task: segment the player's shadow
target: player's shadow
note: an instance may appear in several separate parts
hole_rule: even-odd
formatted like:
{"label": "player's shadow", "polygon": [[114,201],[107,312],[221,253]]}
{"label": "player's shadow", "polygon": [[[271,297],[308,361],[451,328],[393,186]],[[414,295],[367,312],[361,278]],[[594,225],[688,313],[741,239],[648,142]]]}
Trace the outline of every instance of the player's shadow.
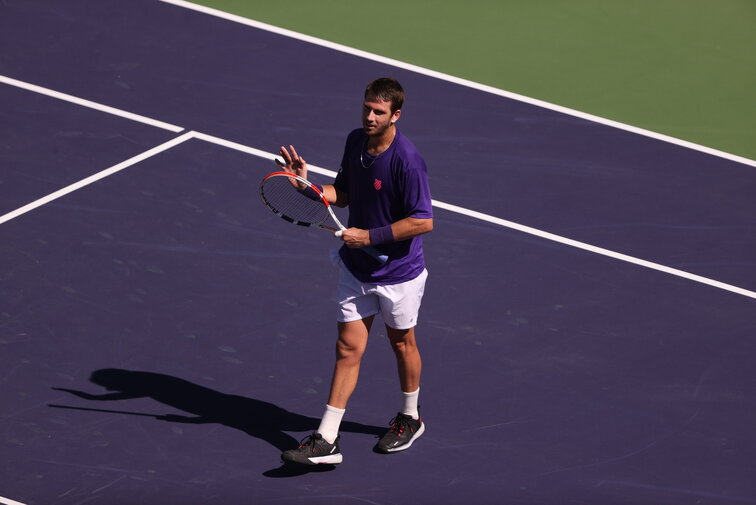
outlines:
{"label": "player's shadow", "polygon": [[[166,374],[118,369],[102,369],[92,373],[89,381],[111,392],[100,394],[95,394],[64,388],[52,388],[91,401],[114,401],[141,398],[150,398],[173,408],[192,414],[188,416],[172,414],[160,415],[114,410],[96,409],[57,405],[49,405],[52,407],[152,417],[164,421],[191,424],[201,424],[216,423],[240,430],[272,445],[280,451],[295,448],[299,441],[285,432],[314,432],[321,420],[288,411],[271,403],[251,398],[226,394]],[[334,468],[328,465],[306,466],[286,466],[263,473],[270,477],[290,477],[314,471],[326,471]],[[385,429],[380,427],[351,422],[343,422],[340,427],[342,431],[380,436]]]}

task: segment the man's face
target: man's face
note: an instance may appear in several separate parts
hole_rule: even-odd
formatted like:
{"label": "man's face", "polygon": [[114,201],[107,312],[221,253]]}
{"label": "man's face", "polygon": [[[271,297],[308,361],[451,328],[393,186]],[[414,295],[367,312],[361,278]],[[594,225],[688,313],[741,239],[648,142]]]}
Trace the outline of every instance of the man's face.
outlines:
{"label": "man's face", "polygon": [[363,124],[363,128],[366,134],[372,136],[378,136],[382,134],[391,126],[392,122],[398,119],[401,111],[398,110],[393,113],[391,111],[391,102],[371,97],[367,97],[363,103],[362,120]]}

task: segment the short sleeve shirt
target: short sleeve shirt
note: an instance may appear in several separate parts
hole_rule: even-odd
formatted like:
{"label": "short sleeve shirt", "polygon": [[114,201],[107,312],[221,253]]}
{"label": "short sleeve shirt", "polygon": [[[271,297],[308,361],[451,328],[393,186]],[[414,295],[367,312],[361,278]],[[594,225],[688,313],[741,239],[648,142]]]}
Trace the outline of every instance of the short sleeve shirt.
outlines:
{"label": "short sleeve shirt", "polygon": [[[349,227],[368,229],[386,226],[407,217],[426,219],[433,218],[431,199],[425,162],[412,142],[397,130],[393,142],[387,150],[375,157],[366,153],[368,136],[360,128],[350,133],[346,142],[341,168],[334,183],[337,190],[349,193]],[[400,283],[416,278],[425,268],[422,235],[410,239],[373,246],[388,256],[388,262],[381,264],[363,251],[343,246],[339,252],[341,259],[352,274],[362,282],[383,285]]]}

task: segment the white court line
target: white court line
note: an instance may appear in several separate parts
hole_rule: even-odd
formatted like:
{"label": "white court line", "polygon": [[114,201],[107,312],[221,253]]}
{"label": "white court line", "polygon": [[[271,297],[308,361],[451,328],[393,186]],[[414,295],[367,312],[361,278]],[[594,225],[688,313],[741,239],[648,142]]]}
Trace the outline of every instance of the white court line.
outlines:
{"label": "white court line", "polygon": [[[583,250],[672,275],[756,299],[756,292],[673,268],[571,239],[489,215],[437,200],[432,200],[433,206],[445,210],[518,231],[547,240]],[[277,155],[273,154],[220,138],[196,132],[195,138],[271,160],[275,159]],[[338,173],[308,163],[308,171],[335,178]]]}
{"label": "white court line", "polygon": [[159,0],[166,3],[280,35],[374,61],[463,86],[565,114],[651,138],[747,165],[756,167],[756,161],[673,137],[622,123],[547,102],[429,69],[322,39],[222,11],[183,0]]}
{"label": "white court line", "polygon": [[669,274],[756,299],[756,292],[747,290],[742,288],[666,266],[585,243],[533,228],[485,214],[442,202],[434,200],[433,205],[439,208],[465,215],[480,220],[495,224],[555,242],[640,266]]}
{"label": "white court line", "polygon": [[188,132],[182,135],[111,167],[63,188],[4,215],[0,216],[0,224],[4,223],[50,202],[84,187],[120,171],[126,168],[167,150],[194,137],[194,132]]}
{"label": "white court line", "polygon": [[[458,206],[434,200],[433,205],[439,208],[539,237],[545,239],[669,274],[756,299],[756,292],[751,291],[704,277],[609,250],[574,240]],[[269,160],[274,160],[276,155],[265,151],[217,137],[194,131],[189,131],[180,136],[132,158],[57,191],[0,217],[1,224],[74,191],[115,173],[193,138],[215,144]],[[307,170],[334,178],[337,172],[309,164]],[[100,110],[108,113],[110,108],[103,106]]]}
{"label": "white court line", "polygon": [[0,496],[0,504],[7,505],[26,505],[22,503],[17,501],[16,501]]}
{"label": "white court line", "polygon": [[[201,140],[228,148],[240,151],[272,161],[278,157],[278,155],[247,146],[241,144],[217,137],[197,132],[194,132],[194,137],[199,140]],[[337,174],[337,172],[307,163],[308,172],[312,172],[335,178]]]}
{"label": "white court line", "polygon": [[32,84],[14,79],[0,74],[0,82],[34,92],[103,112],[139,122],[152,126],[177,133],[183,130],[184,128],[136,114],[87,100]]}

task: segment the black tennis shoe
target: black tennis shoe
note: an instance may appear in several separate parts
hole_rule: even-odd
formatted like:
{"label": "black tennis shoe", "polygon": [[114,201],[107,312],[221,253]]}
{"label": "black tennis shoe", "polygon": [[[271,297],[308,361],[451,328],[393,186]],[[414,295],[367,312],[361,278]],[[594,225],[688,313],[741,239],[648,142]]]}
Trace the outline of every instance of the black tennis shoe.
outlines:
{"label": "black tennis shoe", "polygon": [[417,420],[408,415],[398,413],[396,417],[390,422],[391,425],[388,431],[379,441],[375,447],[375,450],[382,453],[390,453],[402,451],[408,449],[416,439],[420,437],[425,431],[425,426],[421,418]]}
{"label": "black tennis shoe", "polygon": [[284,451],[281,457],[284,462],[301,464],[306,465],[331,464],[337,464],[342,462],[343,458],[339,448],[339,437],[337,437],[333,444],[328,443],[319,433],[313,433],[301,441],[299,447],[295,449]]}

